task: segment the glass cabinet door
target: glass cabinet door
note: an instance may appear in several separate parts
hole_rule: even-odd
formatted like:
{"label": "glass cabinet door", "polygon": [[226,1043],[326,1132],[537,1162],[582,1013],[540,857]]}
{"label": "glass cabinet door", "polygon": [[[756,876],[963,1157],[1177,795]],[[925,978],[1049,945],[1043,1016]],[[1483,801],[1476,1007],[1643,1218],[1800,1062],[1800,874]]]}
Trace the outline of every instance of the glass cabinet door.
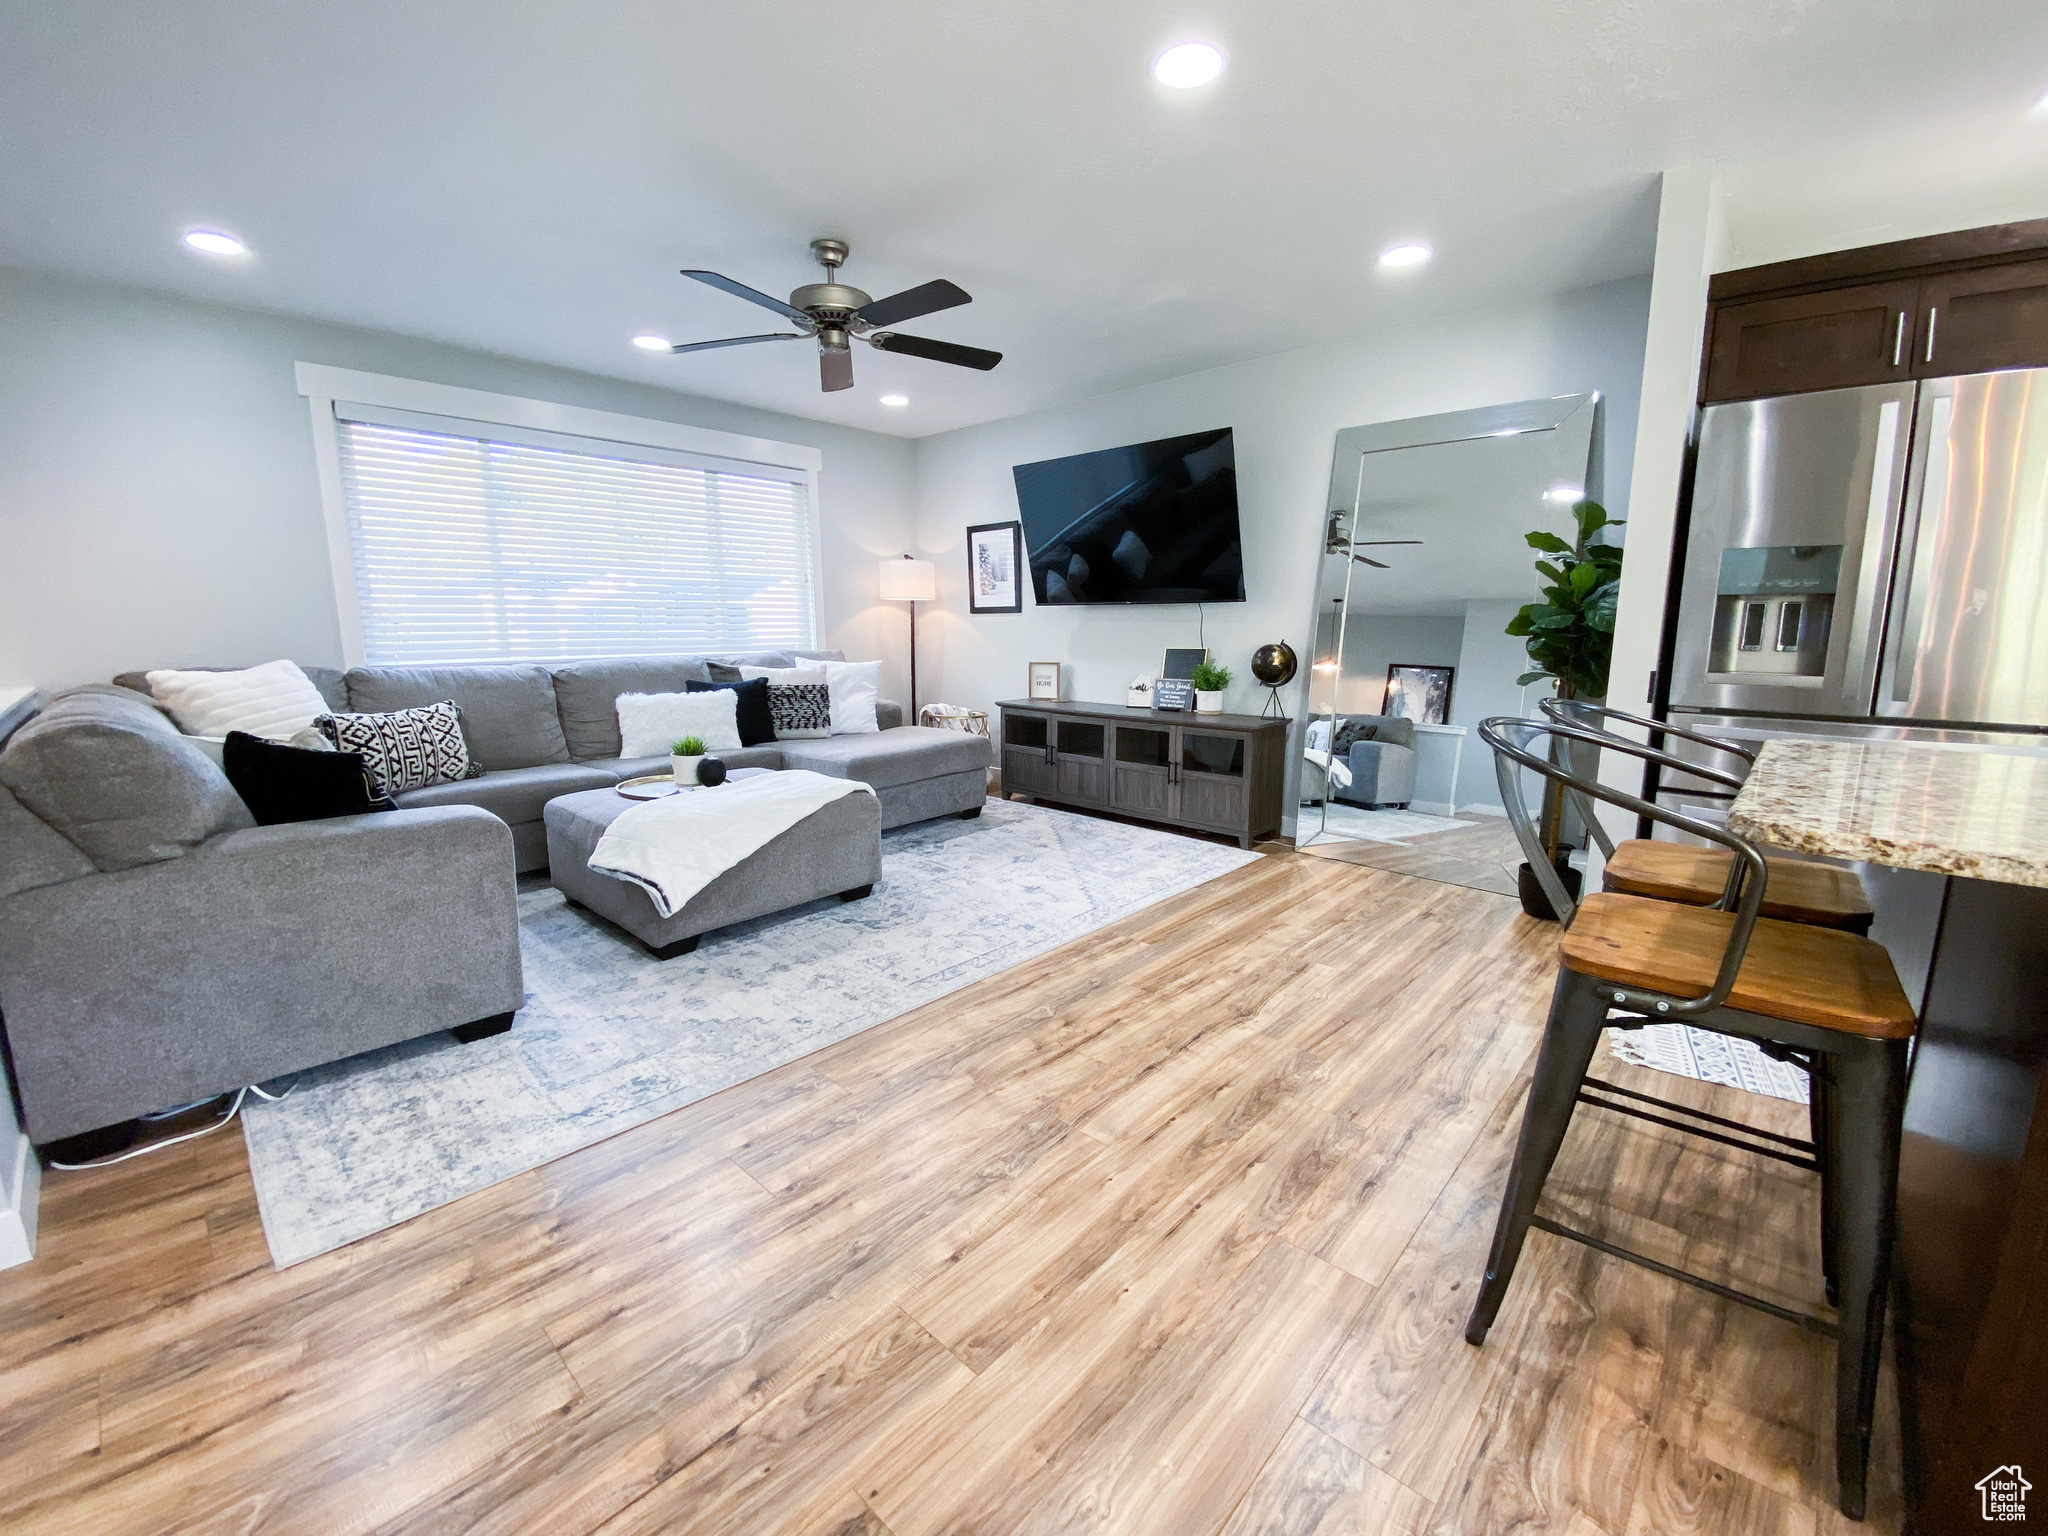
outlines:
{"label": "glass cabinet door", "polygon": [[1184,729],[1181,735],[1181,767],[1185,773],[1200,773],[1242,779],[1245,773],[1246,745],[1242,737],[1206,734]]}
{"label": "glass cabinet door", "polygon": [[1045,716],[1010,713],[1006,711],[1003,724],[1005,746],[1043,752],[1049,744],[1048,730],[1051,723]]}
{"label": "glass cabinet door", "polygon": [[1062,719],[1056,722],[1056,750],[1060,755],[1101,759],[1106,755],[1106,729],[1103,723]]}
{"label": "glass cabinet door", "polygon": [[1114,750],[1109,789],[1110,806],[1137,815],[1170,816],[1173,793],[1171,739],[1171,728],[1119,723],[1114,730]]}

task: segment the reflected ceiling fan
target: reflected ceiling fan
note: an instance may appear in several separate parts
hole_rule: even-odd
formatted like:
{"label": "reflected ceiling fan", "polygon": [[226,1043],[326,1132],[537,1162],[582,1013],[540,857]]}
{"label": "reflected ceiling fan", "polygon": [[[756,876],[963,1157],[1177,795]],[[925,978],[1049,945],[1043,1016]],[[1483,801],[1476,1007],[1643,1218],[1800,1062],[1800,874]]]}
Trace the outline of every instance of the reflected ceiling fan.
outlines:
{"label": "reflected ceiling fan", "polygon": [[1341,509],[1331,509],[1329,526],[1326,535],[1326,554],[1344,554],[1349,552],[1353,560],[1378,569],[1392,569],[1386,563],[1354,553],[1357,548],[1399,545],[1421,546],[1425,541],[1408,539],[1394,540],[1362,541],[1355,542],[1349,539],[1343,526],[1343,520],[1347,513]]}
{"label": "reflected ceiling fan", "polygon": [[780,314],[796,326],[797,330],[675,345],[667,350],[678,354],[784,339],[817,338],[822,389],[825,393],[849,389],[854,383],[850,347],[856,337],[877,349],[980,370],[993,369],[1002,359],[1001,353],[886,330],[892,324],[972,302],[970,294],[943,278],[879,299],[836,281],[837,271],[851,253],[846,241],[821,237],[809,246],[827,272],[827,281],[795,288],[786,303],[718,273],[686,269],[681,274]]}

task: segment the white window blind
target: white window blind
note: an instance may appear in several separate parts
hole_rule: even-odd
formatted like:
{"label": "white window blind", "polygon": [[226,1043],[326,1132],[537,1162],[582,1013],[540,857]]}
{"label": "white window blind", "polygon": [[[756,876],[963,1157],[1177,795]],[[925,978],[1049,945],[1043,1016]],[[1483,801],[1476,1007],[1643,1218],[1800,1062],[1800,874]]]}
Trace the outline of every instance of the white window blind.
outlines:
{"label": "white window blind", "polygon": [[814,645],[813,548],[807,482],[800,471],[711,459],[674,451],[337,402],[335,408],[343,493],[366,660],[373,662],[467,661],[800,648]]}

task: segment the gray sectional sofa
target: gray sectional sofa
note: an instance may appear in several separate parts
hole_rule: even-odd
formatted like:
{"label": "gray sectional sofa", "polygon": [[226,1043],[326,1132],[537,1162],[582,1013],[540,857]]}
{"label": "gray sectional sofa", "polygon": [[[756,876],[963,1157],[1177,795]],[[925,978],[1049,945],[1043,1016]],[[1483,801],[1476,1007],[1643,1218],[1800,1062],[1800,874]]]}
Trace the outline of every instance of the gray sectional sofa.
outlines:
{"label": "gray sectional sofa", "polygon": [[[0,747],[0,1009],[30,1139],[40,1145],[381,1046],[449,1029],[466,1039],[506,1026],[523,999],[514,874],[547,866],[546,803],[668,767],[667,757],[623,759],[614,703],[621,692],[680,691],[688,678],[709,679],[709,662],[782,668],[821,652],[636,658],[564,664],[304,669],[336,712],[379,712],[454,699],[482,777],[399,794],[398,811],[258,828],[217,764],[155,705],[139,672],[56,696]],[[901,725],[901,707],[880,703],[881,731],[722,752],[730,767],[803,768],[871,784],[884,829],[944,814],[979,815],[991,745],[978,735]]]}
{"label": "gray sectional sofa", "polygon": [[[487,771],[482,778],[404,792],[396,797],[401,808],[473,804],[489,811],[509,825],[520,872],[545,868],[548,861],[543,806],[557,796],[611,785],[625,778],[669,771],[667,756],[622,759],[615,700],[623,692],[681,692],[688,680],[709,681],[711,663],[784,669],[807,659],[845,659],[838,651],[793,651],[723,655],[677,655],[595,660],[557,664],[382,666],[351,669],[303,668],[336,712],[378,713],[452,700],[460,707],[471,752]],[[801,768],[866,782],[877,792],[884,830],[947,814],[977,814],[984,801],[991,744],[977,735],[902,724],[902,706],[883,700],[876,708],[881,732],[785,742],[718,753],[728,767]],[[114,681],[147,693],[145,674],[133,671]]]}

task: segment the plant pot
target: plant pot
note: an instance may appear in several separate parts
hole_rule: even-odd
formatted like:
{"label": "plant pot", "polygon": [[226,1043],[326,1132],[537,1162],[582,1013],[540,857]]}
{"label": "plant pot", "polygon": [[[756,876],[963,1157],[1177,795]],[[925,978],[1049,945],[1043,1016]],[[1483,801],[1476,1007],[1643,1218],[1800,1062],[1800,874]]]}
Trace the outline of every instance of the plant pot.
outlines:
{"label": "plant pot", "polygon": [[678,754],[671,754],[672,775],[677,786],[692,787],[698,784],[698,767],[704,760],[704,754],[689,756]]}
{"label": "plant pot", "polygon": [[[1557,922],[1559,918],[1541,885],[1532,866],[1525,862],[1518,867],[1518,892],[1523,910],[1527,915],[1540,921]],[[1575,902],[1579,899],[1582,886],[1582,873],[1568,864],[1566,854],[1559,853],[1555,867],[1568,895]]]}
{"label": "plant pot", "polygon": [[1223,694],[1222,690],[1212,691],[1197,690],[1195,694],[1197,713],[1221,713],[1223,705]]}

